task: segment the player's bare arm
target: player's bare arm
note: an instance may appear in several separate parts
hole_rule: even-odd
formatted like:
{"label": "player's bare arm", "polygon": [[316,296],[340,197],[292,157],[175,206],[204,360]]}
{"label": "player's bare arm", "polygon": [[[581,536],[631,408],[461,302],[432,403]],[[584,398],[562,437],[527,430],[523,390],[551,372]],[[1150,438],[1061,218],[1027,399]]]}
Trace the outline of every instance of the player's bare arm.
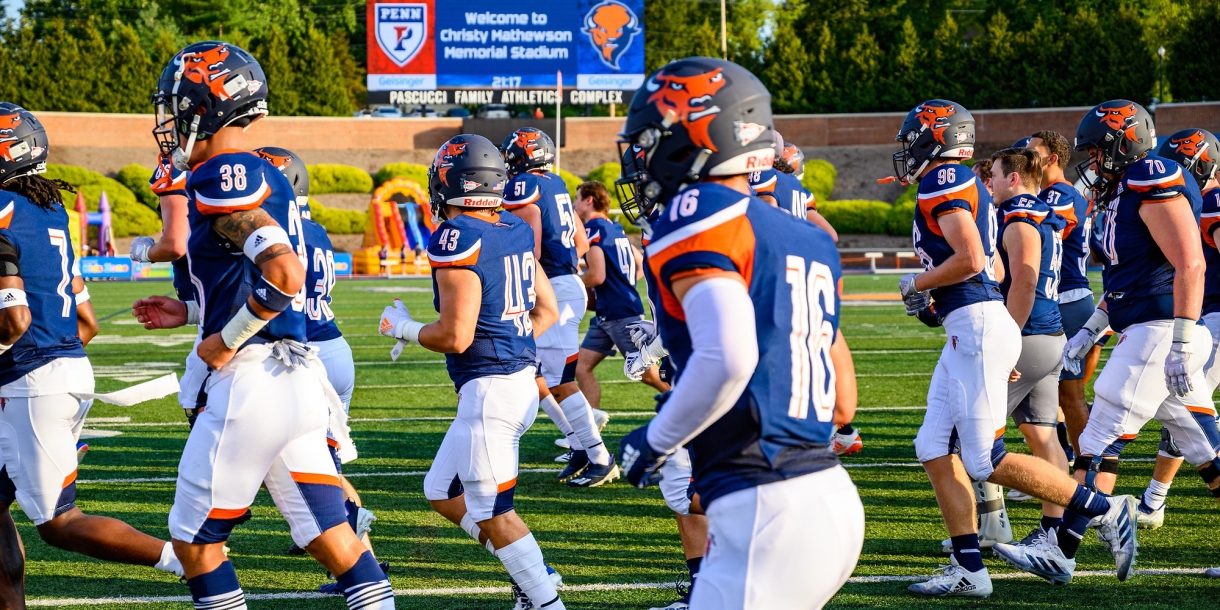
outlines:
{"label": "player's bare arm", "polygon": [[462,353],[470,346],[474,339],[480,309],[482,287],[478,275],[469,269],[457,268],[442,268],[434,270],[441,307],[439,320],[424,326],[419,332],[419,344],[428,349],[440,353]]}
{"label": "player's bare arm", "polygon": [[148,330],[177,328],[188,324],[188,312],[187,305],[180,300],[163,296],[155,295],[135,301],[132,306],[132,315]]}
{"label": "player's bare arm", "polygon": [[986,266],[986,257],[981,238],[973,218],[964,210],[951,212],[941,215],[937,219],[946,240],[954,252],[941,264],[917,276],[915,281],[917,290],[922,291],[960,283],[980,273]]}
{"label": "player's bare arm", "polygon": [[77,298],[78,336],[85,346],[99,333],[99,325],[91,302],[88,298],[84,280],[79,276],[75,276],[72,281],[73,291]]}
{"label": "player's bare arm", "polygon": [[833,240],[837,243],[839,239],[837,232],[833,227],[820,213],[815,210],[806,210],[806,219],[825,231],[830,235]]}
{"label": "player's bare arm", "polygon": [[1203,280],[1205,265],[1200,241],[1197,236],[1198,230],[1189,202],[1180,196],[1169,200],[1141,205],[1139,212],[1153,238],[1175,270],[1173,289],[1175,317],[1196,320],[1200,317],[1202,304]]}
{"label": "player's bare arm", "polygon": [[592,248],[585,256],[587,267],[586,271],[581,277],[584,286],[590,288],[601,285],[606,280],[605,256],[601,248]]}
{"label": "player's bare arm", "polygon": [[[0,310],[0,346],[11,346],[24,334],[31,324],[31,314],[28,306],[23,304],[6,307]],[[10,293],[15,294],[18,290],[24,296],[24,283],[20,275],[0,275],[0,293]]]}
{"label": "player's bare arm", "polygon": [[163,223],[163,233],[161,239],[148,250],[148,258],[154,262],[171,262],[185,255],[187,247],[187,240],[189,236],[188,209],[189,202],[186,196],[178,194],[160,195],[161,214]]}
{"label": "player's bare arm", "polygon": [[830,356],[835,375],[835,403],[834,424],[840,427],[850,423],[854,418],[858,403],[858,391],[854,363],[850,350],[841,330],[837,330],[836,338],[830,349]]}
{"label": "player's bare arm", "polygon": [[[536,205],[527,205],[514,209],[508,211],[523,220],[532,228],[534,237],[534,254],[536,259],[541,256],[541,246],[543,230],[542,226],[541,211]],[[579,231],[576,233],[583,233],[583,231]]]}
{"label": "player's bare arm", "polygon": [[572,221],[576,224],[574,238],[575,246],[578,258],[583,257],[590,251],[590,245],[583,221],[577,216],[573,214]]}
{"label": "player's bare arm", "polygon": [[1036,287],[1039,275],[1040,254],[1040,237],[1037,230],[1031,225],[1021,222],[1013,222],[1005,231],[1002,245],[1008,254],[1009,268],[1005,269],[1006,273],[1011,274],[1011,282],[1007,302],[1007,309],[1017,325],[1023,327],[1028,320],[1034,304]]}
{"label": "player's bare arm", "polygon": [[558,301],[552,285],[549,279],[535,260],[535,284],[534,288],[536,297],[534,308],[530,312],[530,316],[535,338],[539,337],[558,321],[559,317]]}

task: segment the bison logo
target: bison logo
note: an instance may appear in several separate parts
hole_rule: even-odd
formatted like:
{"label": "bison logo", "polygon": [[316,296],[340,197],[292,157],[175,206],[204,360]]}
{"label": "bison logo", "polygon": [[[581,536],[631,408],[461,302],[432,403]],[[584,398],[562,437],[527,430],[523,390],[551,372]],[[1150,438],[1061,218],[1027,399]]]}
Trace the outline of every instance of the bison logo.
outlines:
{"label": "bison logo", "polygon": [[11,114],[0,115],[0,133],[12,133],[17,126],[21,124],[22,120],[20,113],[13,113]]}
{"label": "bison logo", "polygon": [[534,159],[541,156],[540,146],[539,139],[540,141],[541,132],[534,130],[527,130],[523,129],[514,133],[514,145],[521,150],[525,159]]}
{"label": "bison logo", "polygon": [[955,107],[951,105],[931,106],[933,105],[923,104],[917,109],[916,116],[924,128],[931,130],[935,140],[942,145],[946,144],[943,133],[949,126],[948,117],[955,115]]}
{"label": "bison logo", "polygon": [[1182,138],[1172,138],[1168,145],[1188,159],[1197,159],[1203,162],[1211,162],[1209,147],[1204,138],[1204,135],[1202,131],[1197,130],[1192,133]]}
{"label": "bison logo", "polygon": [[453,166],[453,159],[464,154],[467,146],[465,142],[458,143],[446,142],[438,151],[433,163],[442,184],[447,185],[447,173]]}
{"label": "bison logo", "polygon": [[1102,123],[1115,130],[1121,130],[1129,141],[1138,141],[1136,134],[1137,123],[1135,121],[1137,110],[1134,103],[1126,106],[1112,107],[1099,106],[1095,112]]}
{"label": "bison logo", "polygon": [[222,100],[229,100],[231,96],[224,86],[225,82],[224,76],[232,72],[223,63],[230,53],[227,45],[219,45],[204,51],[183,54],[179,59],[182,66],[183,77],[190,81],[208,86],[212,94]]}
{"label": "bison logo", "polygon": [[710,123],[720,112],[720,107],[711,104],[714,96],[727,84],[721,68],[709,72],[687,76],[670,75],[661,70],[645,83],[645,87],[651,94],[647,101],[655,106],[662,117],[672,111],[688,132],[694,145],[718,152],[707,131]]}
{"label": "bison logo", "polygon": [[260,150],[256,153],[266,161],[278,169],[282,171],[292,164],[292,157],[287,155],[283,156],[275,155],[265,151]]}
{"label": "bison logo", "polygon": [[785,143],[781,156],[782,160],[788,164],[792,169],[792,174],[801,174],[801,162],[802,152],[795,144]]}
{"label": "bison logo", "polygon": [[599,60],[611,69],[619,70],[619,58],[630,46],[640,30],[638,17],[625,5],[615,0],[607,0],[595,6],[586,14],[583,26],[583,30],[598,53]]}

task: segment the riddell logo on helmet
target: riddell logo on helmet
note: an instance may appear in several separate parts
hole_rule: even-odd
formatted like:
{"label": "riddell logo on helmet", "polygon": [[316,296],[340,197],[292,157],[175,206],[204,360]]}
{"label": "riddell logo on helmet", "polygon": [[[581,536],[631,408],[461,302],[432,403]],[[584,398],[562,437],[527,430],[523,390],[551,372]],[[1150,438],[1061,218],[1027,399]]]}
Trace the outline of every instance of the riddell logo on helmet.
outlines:
{"label": "riddell logo on helmet", "polygon": [[678,119],[686,129],[694,145],[714,152],[718,152],[708,133],[708,128],[711,122],[720,112],[720,107],[710,104],[713,98],[727,83],[720,67],[710,72],[688,76],[679,76],[667,74],[663,69],[645,83],[645,87],[651,94],[647,101],[655,106],[663,118],[671,111],[675,113]]}
{"label": "riddell logo on helmet", "polygon": [[463,207],[496,207],[500,205],[502,201],[500,198],[494,197],[465,197],[457,205]]}
{"label": "riddell logo on helmet", "polygon": [[1206,162],[1212,162],[1210,156],[1203,132],[1197,130],[1191,134],[1182,138],[1174,138],[1170,140],[1169,146],[1187,158],[1194,159],[1197,155],[1199,161]]}
{"label": "riddell logo on helmet", "polygon": [[1112,107],[1099,106],[1095,113],[1102,123],[1115,130],[1122,130],[1127,139],[1131,141],[1138,141],[1136,134],[1137,124],[1134,120],[1138,111],[1133,103],[1126,106]]}
{"label": "riddell logo on helmet", "polygon": [[220,78],[232,72],[223,64],[229,53],[228,45],[219,45],[208,50],[187,54],[181,57],[180,61],[184,63],[183,76],[190,81],[208,86],[213,95],[222,100],[232,99],[225,87],[225,79]]}
{"label": "riddell logo on helmet", "polygon": [[927,104],[923,104],[917,110],[916,116],[924,128],[931,130],[935,140],[941,144],[946,144],[943,133],[949,125],[948,118],[956,113],[954,105],[934,106]]}
{"label": "riddell logo on helmet", "polygon": [[447,173],[449,169],[453,167],[452,159],[465,153],[466,149],[466,143],[451,143],[447,142],[440,148],[434,161],[437,171],[441,183],[447,185]]}

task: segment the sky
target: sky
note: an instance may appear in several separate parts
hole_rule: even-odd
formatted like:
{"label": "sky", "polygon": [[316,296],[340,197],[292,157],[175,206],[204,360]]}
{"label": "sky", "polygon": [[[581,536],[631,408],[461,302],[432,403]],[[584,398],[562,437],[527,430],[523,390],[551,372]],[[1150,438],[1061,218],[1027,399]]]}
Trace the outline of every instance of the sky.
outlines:
{"label": "sky", "polygon": [[0,0],[3,3],[7,17],[16,19],[18,16],[18,12],[24,5],[24,0]]}

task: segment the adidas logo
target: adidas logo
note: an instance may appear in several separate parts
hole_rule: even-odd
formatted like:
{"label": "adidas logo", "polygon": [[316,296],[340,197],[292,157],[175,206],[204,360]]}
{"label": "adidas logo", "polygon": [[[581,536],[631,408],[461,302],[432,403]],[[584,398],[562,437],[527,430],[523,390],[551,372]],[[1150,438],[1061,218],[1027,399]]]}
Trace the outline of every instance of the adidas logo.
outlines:
{"label": "adidas logo", "polygon": [[392,330],[393,326],[388,319],[382,317],[380,325],[380,332],[386,332]]}
{"label": "adidas logo", "polygon": [[949,591],[952,592],[967,592],[974,591],[977,587],[971,583],[963,576],[960,581]]}
{"label": "adidas logo", "polygon": [[16,295],[12,293],[7,293],[4,298],[4,302],[7,303],[15,302],[17,299]]}
{"label": "adidas logo", "polygon": [[265,288],[260,288],[255,291],[258,297],[264,300],[268,299],[267,298],[267,292]]}
{"label": "adidas logo", "polygon": [[256,248],[262,245],[266,240],[265,236],[259,235],[255,237],[255,240],[253,246]]}

